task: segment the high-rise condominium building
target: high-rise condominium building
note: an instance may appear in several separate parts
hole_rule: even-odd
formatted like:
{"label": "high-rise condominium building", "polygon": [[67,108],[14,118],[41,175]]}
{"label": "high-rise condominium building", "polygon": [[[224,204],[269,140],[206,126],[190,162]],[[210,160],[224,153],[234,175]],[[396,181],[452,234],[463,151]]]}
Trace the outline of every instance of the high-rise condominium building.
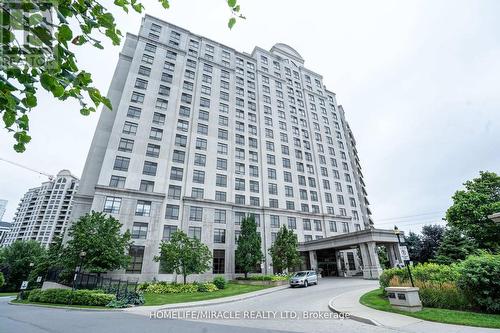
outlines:
{"label": "high-rise condominium building", "polygon": [[109,94],[114,110],[102,112],[93,140],[82,177],[73,212],[75,218],[92,210],[107,212],[119,219],[126,229],[131,229],[134,245],[131,249],[132,261],[128,268],[115,274],[134,274],[144,280],[153,278],[168,279],[153,260],[163,239],[167,241],[175,230],[183,229],[189,236],[199,238],[213,250],[213,268],[210,273],[233,276],[236,271],[234,256],[241,218],[250,213],[255,216],[262,239],[262,251],[267,255],[260,270],[265,273],[273,272],[268,251],[280,227],[285,225],[297,233],[300,242],[371,228],[370,213],[354,139],[342,109],[337,103],[335,94],[323,85],[321,75],[304,67],[304,60],[298,52],[284,44],[275,44],[270,51],[256,47],[250,55],[150,16],[145,16],[138,35],[127,34],[110,87]]}
{"label": "high-rise condominium building", "polygon": [[6,208],[8,201],[3,199],[0,199],[0,222],[2,221],[6,210]]}
{"label": "high-rise condominium building", "polygon": [[54,179],[43,183],[38,187],[29,189],[26,194],[22,197],[13,220],[12,226],[2,242],[2,246],[7,246],[18,240],[35,240],[47,247],[52,241],[55,236],[63,236],[70,217],[73,201],[73,197],[78,187],[78,179],[67,170],[61,170]]}

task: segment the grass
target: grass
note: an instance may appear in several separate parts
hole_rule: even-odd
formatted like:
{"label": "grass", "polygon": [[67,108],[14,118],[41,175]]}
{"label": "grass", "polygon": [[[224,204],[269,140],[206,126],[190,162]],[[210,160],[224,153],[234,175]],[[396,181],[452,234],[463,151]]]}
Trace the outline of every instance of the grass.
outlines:
{"label": "grass", "polygon": [[105,307],[101,306],[83,305],[76,305],[60,304],[48,303],[34,302],[30,302],[26,300],[13,300],[12,303],[19,304],[27,304],[42,305],[48,307],[68,307],[72,308],[91,309],[102,309],[113,310],[113,308]]}
{"label": "grass", "polygon": [[376,289],[361,296],[360,303],[364,305],[378,310],[396,313],[430,321],[443,323],[490,328],[500,328],[500,315],[496,314],[491,314],[463,311],[436,308],[425,308],[421,311],[417,312],[407,312],[392,308],[388,300],[384,295],[382,289]]}
{"label": "grass", "polygon": [[11,296],[17,296],[18,292],[0,292],[0,297]]}
{"label": "grass", "polygon": [[160,294],[150,293],[145,293],[145,306],[154,305],[160,305],[177,303],[190,302],[214,299],[224,297],[232,296],[246,293],[260,290],[271,287],[266,285],[243,285],[232,283],[228,283],[225,289],[219,290],[212,292],[181,293]]}

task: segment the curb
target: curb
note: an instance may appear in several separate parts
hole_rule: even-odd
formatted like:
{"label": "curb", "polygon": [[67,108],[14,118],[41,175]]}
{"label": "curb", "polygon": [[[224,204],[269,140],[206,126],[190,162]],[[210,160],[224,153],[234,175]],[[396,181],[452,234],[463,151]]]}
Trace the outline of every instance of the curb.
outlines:
{"label": "curb", "polygon": [[[367,324],[375,326],[383,326],[383,325],[372,319],[359,316],[355,315],[349,313],[349,319],[350,319]],[[328,306],[331,311],[335,313],[343,313],[343,311],[336,310],[333,304],[333,301],[340,296],[340,295],[333,298],[329,301]]]}
{"label": "curb", "polygon": [[97,309],[87,308],[73,307],[57,305],[31,304],[33,303],[15,303],[11,301],[9,301],[9,305],[20,306],[28,306],[46,308],[61,309],[78,311],[99,312],[119,312],[124,310],[122,309],[112,309],[114,308],[106,309]]}
{"label": "curb", "polygon": [[[241,297],[235,298],[231,297],[236,297],[240,295],[238,295],[223,297],[212,300],[192,302],[181,303],[165,304],[163,307],[162,305],[152,306],[150,307],[158,307],[155,309],[150,309],[150,311],[159,311],[167,309],[177,309],[216,305],[229,303],[236,302],[253,298],[265,295],[289,288],[289,285],[280,286],[269,288],[263,291],[258,291],[241,294]],[[124,310],[126,312],[134,313],[134,310],[149,310],[147,307],[142,306],[138,307],[129,308]]]}

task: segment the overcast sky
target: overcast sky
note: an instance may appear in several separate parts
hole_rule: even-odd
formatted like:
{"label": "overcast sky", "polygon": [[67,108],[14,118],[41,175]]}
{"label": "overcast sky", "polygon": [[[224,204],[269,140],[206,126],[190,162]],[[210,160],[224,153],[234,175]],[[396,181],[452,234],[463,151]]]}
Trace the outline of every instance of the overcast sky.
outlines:
{"label": "overcast sky", "polygon": [[[249,54],[256,45],[269,50],[275,43],[283,42],[295,48],[304,58],[306,67],[323,75],[325,86],[337,94],[337,100],[344,108],[356,139],[376,227],[391,229],[396,222],[401,229],[419,231],[422,225],[439,221],[451,202],[451,196],[465,180],[475,177],[481,169],[500,172],[500,19],[500,1],[495,0],[363,1],[344,1],[238,0],[248,20],[239,21],[231,32],[226,24],[230,14],[224,0],[171,0],[171,9],[165,11],[154,1],[144,1],[148,13]],[[31,134],[34,138],[22,155],[11,150],[13,140],[3,130],[0,134],[0,156],[52,174],[66,168],[80,177],[100,112],[87,117],[79,116],[78,104],[56,102],[43,93],[39,99],[39,107],[31,112]],[[4,220],[12,220],[19,200],[28,188],[37,186],[47,178],[0,161],[0,198],[10,200]],[[79,65],[92,73],[96,86],[106,93],[121,49],[106,43],[103,51],[88,47],[78,50]],[[116,17],[123,32],[138,33],[142,15],[116,11]]]}

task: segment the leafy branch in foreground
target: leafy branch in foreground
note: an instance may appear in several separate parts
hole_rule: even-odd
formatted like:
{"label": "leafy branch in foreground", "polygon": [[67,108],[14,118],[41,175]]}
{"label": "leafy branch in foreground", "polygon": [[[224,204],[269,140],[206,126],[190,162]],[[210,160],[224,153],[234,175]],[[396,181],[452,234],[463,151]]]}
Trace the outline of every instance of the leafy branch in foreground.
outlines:
{"label": "leafy branch in foreground", "polygon": [[[3,1],[0,5],[1,10],[0,21],[0,45],[2,52],[0,63],[0,111],[6,130],[12,133],[15,140],[14,151],[24,152],[31,139],[29,133],[29,112],[38,105],[37,92],[40,86],[52,94],[55,99],[63,101],[73,99],[79,102],[81,115],[88,115],[95,111],[101,104],[111,110],[112,106],[109,100],[93,85],[91,74],[78,68],[76,55],[70,49],[71,45],[76,46],[91,45],[99,49],[104,49],[100,37],[108,38],[115,45],[119,45],[123,34],[117,27],[114,16],[97,0],[53,0],[44,1],[25,0],[21,1]],[[127,13],[131,10],[141,14],[145,7],[137,0],[115,0],[114,5],[120,7]],[[237,17],[244,19],[236,0],[226,0],[232,14],[227,25],[230,29],[234,26]],[[164,9],[168,9],[170,5],[168,0],[158,0]]]}

